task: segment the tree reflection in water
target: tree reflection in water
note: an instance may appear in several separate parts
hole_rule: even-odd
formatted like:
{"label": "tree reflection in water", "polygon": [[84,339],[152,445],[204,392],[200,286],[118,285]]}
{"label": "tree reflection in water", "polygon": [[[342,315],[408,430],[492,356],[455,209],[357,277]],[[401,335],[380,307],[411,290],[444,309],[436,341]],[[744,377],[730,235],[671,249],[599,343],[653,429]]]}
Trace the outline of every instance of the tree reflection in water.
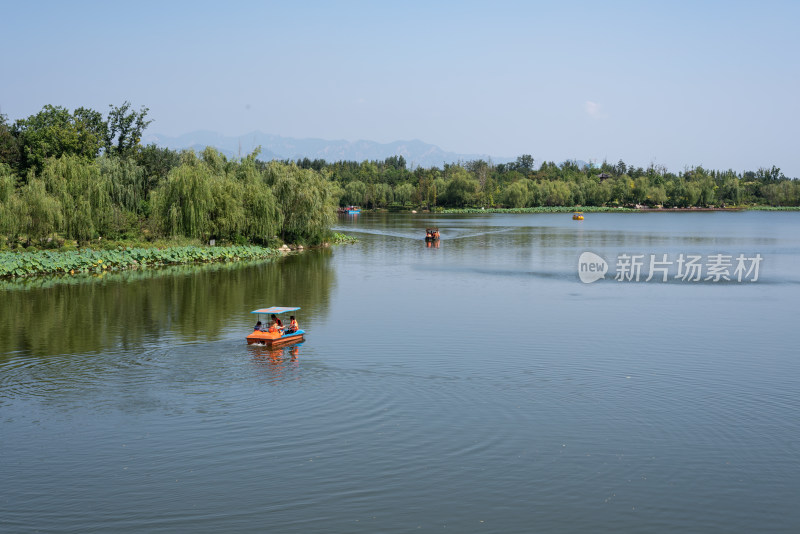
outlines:
{"label": "tree reflection in water", "polygon": [[78,277],[39,279],[26,284],[0,285],[0,360],[12,353],[34,356],[80,353],[103,352],[111,347],[126,349],[175,337],[180,342],[202,342],[220,339],[225,331],[235,327],[245,332],[252,327],[249,311],[271,305],[289,305],[302,307],[302,321],[307,324],[316,315],[326,313],[335,277],[330,261],[332,253],[331,249],[319,249],[285,257],[277,261],[185,266],[114,273],[99,277]]}

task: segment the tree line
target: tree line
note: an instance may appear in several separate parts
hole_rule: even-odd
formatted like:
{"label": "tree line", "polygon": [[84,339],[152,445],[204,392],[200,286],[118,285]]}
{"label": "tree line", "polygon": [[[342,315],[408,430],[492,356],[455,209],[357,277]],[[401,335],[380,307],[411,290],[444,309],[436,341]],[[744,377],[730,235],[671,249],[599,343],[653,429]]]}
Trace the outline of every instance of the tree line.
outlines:
{"label": "tree line", "polygon": [[623,162],[582,165],[569,161],[559,164],[545,161],[536,168],[532,155],[521,155],[514,162],[498,164],[482,160],[445,164],[441,167],[408,169],[402,156],[394,156],[383,161],[341,161],[332,163],[305,159],[294,161],[299,167],[328,172],[341,191],[340,204],[379,208],[440,207],[445,208],[494,207],[517,208],[547,206],[668,207],[800,206],[800,181],[788,178],[775,166],[739,173],[733,170],[719,171],[696,167],[675,174],[662,166],[652,165],[646,168],[629,166]]}
{"label": "tree line", "polygon": [[141,134],[148,124],[146,107],[136,111],[127,103],[111,108],[107,116],[83,107],[72,112],[60,107],[46,106],[37,114],[9,125],[5,116],[0,116],[0,234],[6,246],[58,244],[68,240],[84,243],[95,239],[133,240],[178,237],[269,245],[277,239],[288,243],[317,244],[328,238],[336,213],[338,190],[325,173],[275,161],[266,163],[257,160],[258,150],[241,159],[231,160],[211,147],[198,154],[191,150],[178,152],[153,145],[141,146]]}
{"label": "tree line", "polygon": [[675,174],[662,166],[636,167],[623,162],[582,165],[569,161],[560,164],[544,161],[536,167],[534,157],[525,153],[509,164],[477,160],[426,168],[409,168],[403,156],[392,156],[380,161],[335,161],[303,159],[265,162],[257,159],[258,150],[243,158],[229,158],[215,149],[176,151],[154,145],[141,146],[142,133],[150,123],[146,106],[136,110],[128,102],[110,107],[106,115],[88,108],[69,109],[47,105],[39,113],[12,123],[0,114],[0,234],[7,244],[40,244],[63,240],[85,242],[99,238],[115,240],[181,237],[267,244],[276,238],[289,243],[315,244],[327,239],[337,206],[353,205],[387,209],[496,207],[581,206],[633,207],[800,206],[800,181],[787,178],[776,166],[746,172],[708,170],[698,166]]}

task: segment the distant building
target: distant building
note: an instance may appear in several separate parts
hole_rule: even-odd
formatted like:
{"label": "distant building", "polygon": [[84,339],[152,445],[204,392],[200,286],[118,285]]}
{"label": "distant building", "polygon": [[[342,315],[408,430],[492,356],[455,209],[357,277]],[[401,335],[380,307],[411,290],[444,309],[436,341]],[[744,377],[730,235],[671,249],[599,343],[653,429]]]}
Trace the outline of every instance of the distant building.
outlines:
{"label": "distant building", "polygon": [[606,173],[602,173],[598,175],[598,177],[600,180],[602,182],[612,177],[608,174]]}

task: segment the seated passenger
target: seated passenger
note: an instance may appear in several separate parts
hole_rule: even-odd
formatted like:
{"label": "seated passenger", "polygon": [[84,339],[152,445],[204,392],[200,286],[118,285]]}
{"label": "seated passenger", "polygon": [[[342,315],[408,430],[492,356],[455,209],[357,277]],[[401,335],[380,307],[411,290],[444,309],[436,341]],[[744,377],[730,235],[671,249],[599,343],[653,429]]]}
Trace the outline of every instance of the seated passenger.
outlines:
{"label": "seated passenger", "polygon": [[271,316],[271,322],[269,328],[269,332],[275,332],[282,333],[284,328],[281,321],[277,317],[274,313]]}
{"label": "seated passenger", "polygon": [[259,320],[254,327],[254,331],[263,331],[263,325],[261,321]]}
{"label": "seated passenger", "polygon": [[294,333],[295,332],[299,329],[297,321],[296,321],[294,316],[290,316],[290,323],[286,330],[285,331],[286,334]]}

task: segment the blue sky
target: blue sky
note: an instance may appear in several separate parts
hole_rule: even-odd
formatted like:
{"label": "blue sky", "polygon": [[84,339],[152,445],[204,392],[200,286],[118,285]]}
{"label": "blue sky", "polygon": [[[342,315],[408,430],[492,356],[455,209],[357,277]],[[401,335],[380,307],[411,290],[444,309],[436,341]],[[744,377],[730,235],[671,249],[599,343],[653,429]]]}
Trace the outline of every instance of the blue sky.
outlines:
{"label": "blue sky", "polygon": [[454,152],[512,156],[531,153],[537,161],[572,158],[598,162],[623,160],[643,167],[655,162],[674,171],[693,166],[741,171],[776,165],[789,176],[800,177],[798,140],[800,69],[800,2],[644,2],[608,1],[584,2],[433,2],[183,2],[164,0],[157,2],[0,2],[0,26],[5,44],[0,56],[0,111],[13,120],[36,113],[46,104],[105,110],[126,100],[150,108],[150,133],[177,135],[200,129],[238,136],[254,130],[285,136],[386,142],[416,138]]}

